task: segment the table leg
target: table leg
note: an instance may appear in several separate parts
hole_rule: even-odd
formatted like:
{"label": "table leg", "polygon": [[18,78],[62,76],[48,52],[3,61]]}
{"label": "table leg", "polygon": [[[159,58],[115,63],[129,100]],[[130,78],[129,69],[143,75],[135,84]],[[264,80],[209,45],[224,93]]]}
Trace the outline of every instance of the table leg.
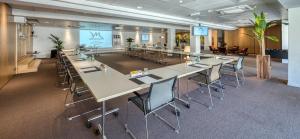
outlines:
{"label": "table leg", "polygon": [[98,129],[100,133],[101,134],[103,139],[107,139],[106,135],[105,134],[105,112],[106,114],[105,110],[106,112],[105,101],[103,101],[102,104],[102,125],[101,122],[98,124]]}
{"label": "table leg", "polygon": [[180,63],[182,63],[182,54],[180,54]]}

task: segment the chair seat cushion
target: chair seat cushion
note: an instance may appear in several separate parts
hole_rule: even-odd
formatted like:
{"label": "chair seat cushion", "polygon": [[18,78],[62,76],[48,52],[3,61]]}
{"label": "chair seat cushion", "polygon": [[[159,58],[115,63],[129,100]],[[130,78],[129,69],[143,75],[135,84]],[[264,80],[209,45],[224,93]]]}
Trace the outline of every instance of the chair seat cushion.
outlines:
{"label": "chair seat cushion", "polygon": [[228,71],[232,71],[235,72],[236,70],[235,66],[233,65],[235,64],[225,64],[222,66],[222,70]]}
{"label": "chair seat cushion", "polygon": [[197,75],[189,78],[189,80],[194,80],[192,81],[199,82],[204,84],[208,84],[209,83],[206,73],[198,73]]}

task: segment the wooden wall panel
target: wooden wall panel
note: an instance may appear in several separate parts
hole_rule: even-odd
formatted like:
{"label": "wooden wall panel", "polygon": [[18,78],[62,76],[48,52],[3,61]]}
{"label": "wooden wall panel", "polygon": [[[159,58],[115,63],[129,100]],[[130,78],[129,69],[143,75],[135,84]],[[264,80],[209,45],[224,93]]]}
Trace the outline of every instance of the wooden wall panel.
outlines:
{"label": "wooden wall panel", "polygon": [[217,30],[212,30],[212,47],[217,48],[218,41]]}
{"label": "wooden wall panel", "polygon": [[271,35],[276,36],[279,40],[279,42],[274,42],[268,39],[266,39],[266,44],[267,48],[276,49],[281,49],[282,47],[282,26],[280,25],[276,25],[278,26],[275,26],[267,30],[266,35]]}
{"label": "wooden wall panel", "polygon": [[[248,48],[248,52],[251,53],[257,52],[256,53],[256,54],[260,53],[260,47],[257,41],[252,37],[250,36],[254,36],[253,32],[252,31],[252,27],[245,27],[232,31],[225,31],[225,43],[227,43],[227,47],[238,46],[241,48]],[[281,25],[277,25],[267,30],[266,34],[269,35],[273,35],[277,37],[280,41],[280,42],[273,42],[269,40],[266,40],[266,48],[276,49],[280,49],[282,48],[281,45]]]}
{"label": "wooden wall panel", "polygon": [[15,47],[16,49],[16,25],[13,23],[9,22],[9,17],[11,13],[10,9],[8,5],[3,3],[0,3],[0,51],[0,88],[2,88],[6,83],[14,74],[15,72],[16,58],[15,51],[16,53]]}

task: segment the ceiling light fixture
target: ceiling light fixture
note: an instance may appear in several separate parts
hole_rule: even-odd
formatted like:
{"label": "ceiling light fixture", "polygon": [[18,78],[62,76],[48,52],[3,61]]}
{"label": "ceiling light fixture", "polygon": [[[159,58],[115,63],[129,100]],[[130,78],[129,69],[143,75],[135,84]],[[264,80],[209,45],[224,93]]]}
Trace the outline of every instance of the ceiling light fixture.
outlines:
{"label": "ceiling light fixture", "polygon": [[215,10],[221,14],[231,14],[244,13],[242,12],[253,10],[253,8],[248,5],[238,5],[240,6],[235,6],[221,9]]}
{"label": "ceiling light fixture", "polygon": [[121,26],[117,26],[116,25],[115,30],[122,30],[124,28]]}
{"label": "ceiling light fixture", "polygon": [[182,4],[183,2],[183,0],[179,0],[179,3]]}
{"label": "ceiling light fixture", "polygon": [[200,12],[194,12],[196,13],[191,13],[190,16],[197,16],[201,14]]}
{"label": "ceiling light fixture", "polygon": [[137,9],[143,9],[143,7],[141,6],[137,6]]}

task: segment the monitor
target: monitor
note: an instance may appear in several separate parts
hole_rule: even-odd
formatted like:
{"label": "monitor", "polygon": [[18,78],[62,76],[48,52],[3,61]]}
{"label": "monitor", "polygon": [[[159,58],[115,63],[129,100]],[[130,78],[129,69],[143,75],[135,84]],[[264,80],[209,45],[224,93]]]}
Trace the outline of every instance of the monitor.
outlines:
{"label": "monitor", "polygon": [[112,48],[112,39],[113,33],[112,35],[112,30],[90,30],[80,29],[80,45],[86,45],[88,47],[105,48]]}
{"label": "monitor", "polygon": [[193,36],[208,36],[208,27],[204,26],[194,26],[193,29]]}
{"label": "monitor", "polygon": [[142,34],[141,39],[143,41],[149,41],[149,34]]}

